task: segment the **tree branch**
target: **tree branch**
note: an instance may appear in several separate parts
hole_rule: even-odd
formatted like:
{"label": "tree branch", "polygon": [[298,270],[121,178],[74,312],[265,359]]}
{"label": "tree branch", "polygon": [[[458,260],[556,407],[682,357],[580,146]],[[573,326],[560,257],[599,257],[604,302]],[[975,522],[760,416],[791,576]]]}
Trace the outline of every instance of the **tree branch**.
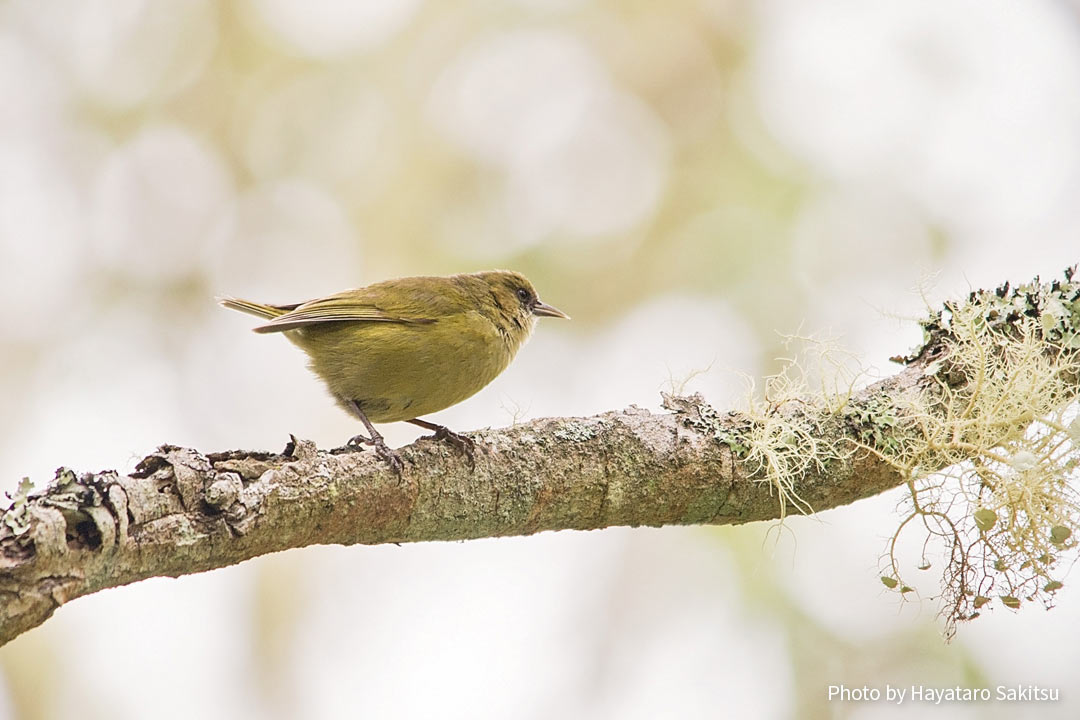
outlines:
{"label": "tree branch", "polygon": [[[4,642],[46,620],[59,605],[86,594],[156,576],[178,576],[226,566],[271,552],[317,544],[377,544],[523,535],[549,530],[680,524],[729,524],[776,518],[780,508],[769,484],[753,480],[729,447],[684,424],[681,413],[659,414],[632,408],[586,418],[541,419],[509,428],[473,433],[479,447],[474,470],[449,446],[424,438],[401,450],[407,468],[400,478],[368,452],[318,451],[311,442],[292,440],[281,454],[238,451],[208,455],[189,449],[166,446],[141,461],[132,475],[122,476],[110,471],[79,476],[64,469],[43,493],[31,495],[20,509],[20,521],[0,525],[0,585],[0,641]],[[849,503],[900,483],[902,478],[872,455],[865,454],[826,476],[807,476],[799,488],[801,497],[818,509]],[[864,391],[866,396],[919,380],[917,367]],[[26,529],[17,536],[8,525]],[[725,420],[734,430],[738,417]]]}
{"label": "tree branch", "polygon": [[[474,469],[448,445],[424,438],[400,450],[407,467],[399,478],[369,452],[318,451],[312,443],[293,439],[281,454],[240,451],[211,454],[166,445],[141,461],[132,475],[123,476],[111,471],[79,476],[64,468],[44,491],[21,494],[0,517],[0,644],[45,621],[57,607],[80,596],[156,576],[178,576],[222,567],[271,552],[317,544],[376,544],[526,535],[542,531],[648,525],[733,524],[781,517],[777,485],[763,479],[763,466],[739,446],[748,422],[744,414],[719,414],[700,399],[664,397],[670,413],[659,414],[636,408],[589,417],[541,419],[508,428],[472,433],[478,450]],[[899,414],[892,400],[912,391],[929,391],[938,380],[931,370],[945,354],[945,330],[932,337],[902,372],[847,397],[844,412],[790,401],[775,411],[801,417],[834,447],[844,445],[850,450],[808,468],[792,481],[793,495],[816,511],[840,506],[899,485],[908,479],[872,447],[882,428],[874,419],[884,401]]]}

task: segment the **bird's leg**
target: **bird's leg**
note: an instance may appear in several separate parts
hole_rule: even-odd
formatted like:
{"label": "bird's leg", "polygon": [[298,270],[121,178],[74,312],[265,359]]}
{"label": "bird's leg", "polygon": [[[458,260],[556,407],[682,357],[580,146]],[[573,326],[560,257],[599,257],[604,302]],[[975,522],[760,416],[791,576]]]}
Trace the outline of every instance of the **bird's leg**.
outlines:
{"label": "bird's leg", "polygon": [[362,421],[370,436],[356,435],[347,442],[348,447],[357,449],[362,445],[372,446],[377,456],[388,463],[393,471],[400,476],[403,470],[404,464],[399,454],[387,446],[383,437],[374,427],[355,400],[346,400],[345,405]]}
{"label": "bird's leg", "polygon": [[433,431],[435,439],[448,442],[465,455],[471,468],[475,468],[475,443],[471,438],[454,432],[445,426],[415,418],[405,421],[418,426]]}

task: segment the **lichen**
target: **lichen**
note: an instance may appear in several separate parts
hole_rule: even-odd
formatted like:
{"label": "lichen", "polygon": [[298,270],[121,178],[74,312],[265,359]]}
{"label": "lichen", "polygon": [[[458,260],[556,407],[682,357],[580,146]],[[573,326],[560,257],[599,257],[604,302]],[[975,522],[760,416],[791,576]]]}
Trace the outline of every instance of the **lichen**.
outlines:
{"label": "lichen", "polygon": [[[825,427],[848,400],[855,377],[842,370],[838,375],[839,381],[828,390],[812,391],[806,369],[814,364],[788,358],[778,373],[765,378],[761,393],[749,382],[744,410],[722,415],[698,395],[682,398],[664,394],[664,407],[678,413],[683,424],[728,447],[750,473],[750,479],[767,483],[777,497],[781,525],[791,507],[803,514],[813,513],[813,508],[799,495],[798,484],[809,475],[823,475],[834,462],[847,460],[854,450],[834,427]],[[819,360],[831,357],[831,344],[807,339],[815,352],[809,354]],[[839,369],[839,363],[829,363]]]}
{"label": "lichen", "polygon": [[8,510],[3,514],[4,525],[11,534],[16,537],[24,534],[30,529],[31,525],[29,514],[27,510],[27,502],[30,491],[34,488],[29,478],[24,477],[20,482],[14,496],[6,494],[12,503]]}
{"label": "lichen", "polygon": [[[852,390],[861,374],[831,344],[809,341],[810,357],[786,360],[780,372],[765,379],[760,394],[751,387],[744,411],[721,415],[701,398],[664,396],[664,406],[678,413],[683,424],[730,448],[757,480],[768,483],[777,493],[781,523],[790,507],[807,514],[813,510],[799,495],[799,484],[810,474],[824,475],[832,463],[859,453],[873,453],[906,480],[907,507],[888,543],[881,582],[904,597],[917,595],[897,552],[900,537],[920,533],[923,550],[917,569],[930,569],[930,546],[940,542],[946,559],[939,597],[947,635],[954,633],[956,621],[975,618],[993,597],[1012,609],[1037,599],[1049,607],[1058,588],[1066,554],[1075,557],[1080,526],[1080,498],[1074,486],[1080,472],[1080,419],[1076,401],[1080,376],[1080,285],[1069,268],[1063,280],[972,292],[965,302],[949,302],[923,320],[924,342],[910,354],[893,360],[922,368],[921,381],[902,390],[858,397]],[[813,390],[808,378],[823,368],[833,370],[832,383]]]}
{"label": "lichen", "polygon": [[[790,506],[805,515],[815,511],[798,493],[798,484],[809,475],[825,475],[833,464],[850,458],[855,451],[846,437],[839,432],[832,422],[850,400],[851,389],[860,371],[850,371],[845,364],[835,360],[838,356],[833,343],[801,337],[808,349],[800,356],[785,359],[778,373],[765,377],[761,392],[757,393],[752,382],[748,390],[744,415],[747,421],[745,462],[755,476],[764,480],[777,492],[779,507],[779,523],[783,523]],[[832,384],[813,391],[810,377],[827,364],[834,373]]]}
{"label": "lichen", "polygon": [[863,400],[852,400],[845,404],[841,412],[846,422],[849,433],[863,445],[876,448],[885,453],[892,453],[898,451],[901,440],[900,436],[911,431],[913,424],[911,418],[905,418],[899,411],[894,399],[883,393],[873,395]]}
{"label": "lichen", "polygon": [[596,437],[597,433],[596,429],[589,424],[577,421],[571,421],[565,423],[553,433],[553,437],[559,440],[569,442],[584,442]]}
{"label": "lichen", "polygon": [[726,446],[738,457],[744,457],[749,449],[745,443],[744,434],[748,427],[748,422],[739,422],[738,413],[729,413],[725,416],[709,404],[699,392],[686,397],[662,392],[663,407],[678,414],[683,425]]}
{"label": "lichen", "polygon": [[889,443],[871,434],[860,438],[864,447],[878,455],[907,478],[908,508],[891,540],[885,558],[887,576],[901,584],[906,573],[896,552],[901,536],[909,532],[924,533],[924,546],[939,542],[948,558],[940,597],[948,634],[954,632],[956,621],[975,618],[994,596],[1011,609],[1035,600],[1051,606],[1064,555],[1076,553],[1075,531],[1080,523],[1080,499],[1074,486],[1080,461],[1075,403],[1080,367],[1080,286],[1069,269],[1064,280],[973,292],[965,303],[949,303],[923,321],[926,342],[902,361],[926,363],[927,389],[896,400],[906,432],[894,433]]}

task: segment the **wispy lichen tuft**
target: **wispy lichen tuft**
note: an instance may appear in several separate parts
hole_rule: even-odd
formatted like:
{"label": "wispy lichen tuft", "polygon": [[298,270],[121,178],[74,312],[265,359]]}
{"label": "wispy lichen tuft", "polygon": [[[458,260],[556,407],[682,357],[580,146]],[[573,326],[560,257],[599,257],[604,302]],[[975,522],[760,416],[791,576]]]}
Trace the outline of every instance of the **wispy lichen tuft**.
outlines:
{"label": "wispy lichen tuft", "polygon": [[1075,554],[1080,502],[1075,486],[1080,458],[1076,402],[1080,372],[1080,285],[1069,270],[1063,280],[973,292],[965,303],[950,303],[923,322],[927,342],[904,362],[925,361],[929,386],[922,392],[899,400],[903,429],[894,443],[864,442],[865,447],[883,458],[908,478],[908,509],[891,541],[886,555],[887,575],[901,584],[905,572],[895,551],[902,535],[912,531],[926,534],[925,543],[941,542],[948,558],[942,588],[942,612],[950,635],[957,621],[976,618],[993,597],[1011,609],[1036,600],[1048,606],[1063,583],[1059,578],[1065,554]]}
{"label": "wispy lichen tuft", "polygon": [[[665,406],[681,414],[683,423],[729,447],[753,475],[777,491],[781,521],[791,506],[802,513],[813,511],[798,493],[806,476],[825,474],[830,464],[858,453],[873,453],[907,480],[906,509],[887,546],[882,584],[905,597],[914,590],[897,551],[901,539],[913,534],[924,550],[916,569],[929,570],[932,545],[940,545],[946,559],[939,598],[948,636],[955,632],[956,621],[975,618],[994,599],[1011,609],[1036,600],[1048,606],[1061,586],[1066,556],[1076,557],[1080,527],[1080,497],[1076,489],[1080,465],[1080,285],[1070,268],[1063,279],[974,292],[963,302],[949,302],[922,322],[925,342],[910,355],[893,360],[922,368],[922,382],[868,396],[851,391],[861,374],[829,343],[808,341],[810,356],[786,362],[780,373],[765,379],[762,393],[749,392],[745,412],[720,415],[699,396],[680,398],[665,395]],[[832,369],[832,383],[812,392],[808,377]]]}
{"label": "wispy lichen tuft", "polygon": [[[767,483],[778,499],[780,523],[784,521],[790,509],[807,515],[815,511],[800,495],[797,485],[809,475],[822,475],[831,463],[848,459],[855,449],[838,431],[834,421],[839,410],[847,403],[859,372],[847,370],[848,364],[839,361],[843,356],[831,342],[816,341],[810,338],[796,338],[805,342],[810,349],[803,359],[787,359],[778,373],[765,378],[761,392],[749,381],[744,411],[721,415],[698,395],[683,399],[664,394],[664,406],[681,414],[684,424],[727,446],[749,471],[751,479]],[[824,366],[831,370],[832,383],[814,392],[808,377]]]}

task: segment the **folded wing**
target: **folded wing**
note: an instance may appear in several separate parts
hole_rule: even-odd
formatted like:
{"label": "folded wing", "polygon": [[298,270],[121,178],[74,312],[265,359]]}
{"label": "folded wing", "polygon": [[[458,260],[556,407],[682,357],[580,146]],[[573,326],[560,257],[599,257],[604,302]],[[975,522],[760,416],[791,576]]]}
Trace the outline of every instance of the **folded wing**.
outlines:
{"label": "folded wing", "polygon": [[287,312],[276,317],[268,323],[254,328],[257,333],[281,332],[324,323],[357,322],[387,322],[409,324],[428,324],[436,322],[435,319],[399,312],[387,312],[372,304],[360,301],[354,294],[344,293],[304,303]]}

